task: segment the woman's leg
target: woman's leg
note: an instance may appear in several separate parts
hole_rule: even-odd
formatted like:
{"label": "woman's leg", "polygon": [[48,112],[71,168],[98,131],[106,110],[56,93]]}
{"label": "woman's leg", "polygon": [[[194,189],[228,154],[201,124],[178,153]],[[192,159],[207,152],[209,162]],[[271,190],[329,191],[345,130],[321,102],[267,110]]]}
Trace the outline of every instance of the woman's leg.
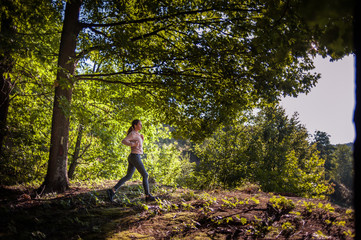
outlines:
{"label": "woman's leg", "polygon": [[148,174],[144,166],[142,160],[141,162],[141,158],[139,154],[131,154],[130,159],[129,157],[129,162],[137,169],[142,176],[143,180],[143,185],[145,193],[148,197],[150,195],[149,188],[148,178]]}
{"label": "woman's leg", "polygon": [[113,188],[113,192],[116,192],[120,187],[121,186],[127,181],[130,180],[135,171],[136,168],[135,167],[131,161],[130,160],[131,156],[129,154],[128,161],[128,168],[126,176],[125,175],[122,179],[121,178],[118,182]]}

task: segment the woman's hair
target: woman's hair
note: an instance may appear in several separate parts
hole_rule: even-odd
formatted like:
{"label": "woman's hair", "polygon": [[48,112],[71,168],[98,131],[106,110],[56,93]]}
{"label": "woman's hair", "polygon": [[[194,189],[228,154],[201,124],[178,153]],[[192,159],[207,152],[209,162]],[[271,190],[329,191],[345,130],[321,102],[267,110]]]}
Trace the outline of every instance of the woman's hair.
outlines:
{"label": "woman's hair", "polygon": [[137,125],[138,124],[140,120],[136,119],[137,120],[133,120],[132,123],[131,127],[128,129],[127,134],[128,136],[130,132],[134,130],[135,130],[135,125]]}

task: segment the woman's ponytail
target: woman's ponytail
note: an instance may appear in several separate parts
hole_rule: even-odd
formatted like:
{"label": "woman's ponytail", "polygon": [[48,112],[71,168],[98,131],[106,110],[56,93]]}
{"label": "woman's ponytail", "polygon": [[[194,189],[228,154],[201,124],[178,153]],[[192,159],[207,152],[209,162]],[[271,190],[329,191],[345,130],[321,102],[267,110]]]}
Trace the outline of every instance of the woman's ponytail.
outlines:
{"label": "woman's ponytail", "polygon": [[132,125],[128,130],[127,133],[127,137],[131,131],[134,131],[132,130],[134,129]]}
{"label": "woman's ponytail", "polygon": [[127,132],[127,137],[134,129],[135,131],[135,125],[137,125],[138,124],[140,120],[136,119],[137,120],[133,120],[132,123],[131,127],[129,128]]}

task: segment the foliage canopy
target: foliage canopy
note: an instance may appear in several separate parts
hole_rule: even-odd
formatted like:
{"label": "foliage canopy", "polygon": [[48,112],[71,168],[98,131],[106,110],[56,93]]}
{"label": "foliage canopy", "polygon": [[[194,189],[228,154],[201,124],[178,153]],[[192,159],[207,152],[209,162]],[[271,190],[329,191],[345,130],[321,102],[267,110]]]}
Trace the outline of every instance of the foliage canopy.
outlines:
{"label": "foliage canopy", "polygon": [[[277,2],[271,1],[189,1],[129,1],[125,2],[109,1],[105,4],[84,0],[80,20],[81,31],[78,38],[77,53],[80,63],[76,77],[77,81],[101,81],[107,83],[117,83],[135,91],[143,103],[154,109],[160,121],[176,126],[179,134],[196,139],[206,136],[222,122],[226,123],[235,117],[238,111],[248,109],[269,102],[273,102],[283,95],[297,96],[298,93],[307,92],[315,85],[319,76],[310,72],[313,68],[311,55],[316,53],[313,43],[317,41],[318,33],[310,29],[298,12],[302,3],[298,1]],[[90,74],[85,69],[97,69]]]}
{"label": "foliage canopy", "polygon": [[[313,68],[312,58],[315,54],[330,55],[335,60],[352,51],[347,30],[351,24],[350,1],[345,2],[341,12],[328,11],[336,7],[339,1],[333,1],[318,8],[310,8],[314,2],[297,0],[281,1],[266,0],[246,1],[198,1],[144,0],[120,1],[110,0],[105,2],[88,0],[60,1],[37,1],[1,1],[1,15],[12,19],[16,35],[4,39],[6,43],[1,49],[1,55],[7,46],[16,63],[12,71],[5,73],[19,83],[14,88],[9,120],[10,133],[23,137],[8,140],[6,147],[15,146],[18,156],[8,161],[9,172],[15,172],[19,163],[30,157],[42,176],[46,164],[47,146],[51,145],[48,166],[52,171],[47,174],[54,179],[63,179],[55,189],[64,189],[67,182],[66,169],[68,156],[75,156],[78,148],[72,144],[79,135],[79,126],[84,126],[83,144],[80,153],[87,165],[97,169],[101,166],[108,166],[107,170],[112,172],[115,166],[114,159],[123,155],[123,150],[116,149],[126,124],[134,117],[144,119],[149,128],[148,136],[153,144],[157,141],[157,128],[164,123],[175,127],[174,135],[201,141],[221,126],[228,126],[239,117],[240,112],[277,102],[280,96],[296,96],[300,93],[307,93],[316,83],[320,75],[310,72]],[[256,159],[262,159],[266,156],[295,164],[295,159],[313,155],[307,151],[303,153],[289,151],[286,158],[276,154],[284,145],[282,138],[279,145],[255,154]],[[264,132],[253,143],[267,142],[267,134],[274,134],[274,126],[264,123]],[[158,152],[158,159],[170,149]],[[315,11],[322,13],[316,18],[312,17]],[[55,97],[48,95],[55,87]],[[89,177],[89,171],[80,178]],[[52,125],[50,117],[53,104]],[[104,172],[99,171],[99,176],[104,176]],[[16,158],[17,164],[11,163]],[[160,164],[165,168],[170,166]],[[174,154],[168,153],[175,159]]]}

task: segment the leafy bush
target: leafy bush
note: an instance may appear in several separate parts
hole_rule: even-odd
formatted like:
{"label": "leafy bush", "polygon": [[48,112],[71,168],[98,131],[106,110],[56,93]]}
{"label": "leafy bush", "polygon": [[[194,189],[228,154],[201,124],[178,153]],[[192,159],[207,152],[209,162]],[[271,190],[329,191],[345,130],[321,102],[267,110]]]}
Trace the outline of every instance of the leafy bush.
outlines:
{"label": "leafy bush", "polygon": [[195,151],[201,162],[196,167],[195,176],[197,180],[195,186],[199,188],[213,188],[218,187],[233,188],[248,182],[255,183],[259,185],[263,191],[292,193],[303,196],[314,196],[321,197],[329,192],[330,187],[324,177],[324,160],[319,158],[316,149],[308,141],[308,134],[305,128],[299,123],[296,114],[289,120],[282,108],[278,107],[272,107],[261,110],[256,117],[251,116],[247,124],[239,122],[230,127],[219,128],[212,137],[195,146]]}
{"label": "leafy bush", "polygon": [[150,176],[154,178],[158,182],[167,185],[186,185],[187,179],[191,176],[193,169],[194,164],[190,163],[188,156],[183,156],[180,150],[177,149],[176,144],[164,144],[161,146],[153,145],[152,151],[148,153],[145,161],[145,165],[148,172]]}
{"label": "leafy bush", "polygon": [[45,93],[50,90],[52,85],[48,83],[53,80],[48,77],[50,69],[45,68],[40,71],[34,59],[25,58],[19,61],[19,65],[24,64],[27,70],[37,76],[34,80],[31,76],[18,75],[20,76],[14,76],[20,83],[15,85],[11,102],[7,119],[7,131],[2,148],[2,153],[0,157],[0,184],[14,184],[41,180],[45,175],[47,167],[48,151],[50,140],[51,115],[52,105],[52,97]]}

